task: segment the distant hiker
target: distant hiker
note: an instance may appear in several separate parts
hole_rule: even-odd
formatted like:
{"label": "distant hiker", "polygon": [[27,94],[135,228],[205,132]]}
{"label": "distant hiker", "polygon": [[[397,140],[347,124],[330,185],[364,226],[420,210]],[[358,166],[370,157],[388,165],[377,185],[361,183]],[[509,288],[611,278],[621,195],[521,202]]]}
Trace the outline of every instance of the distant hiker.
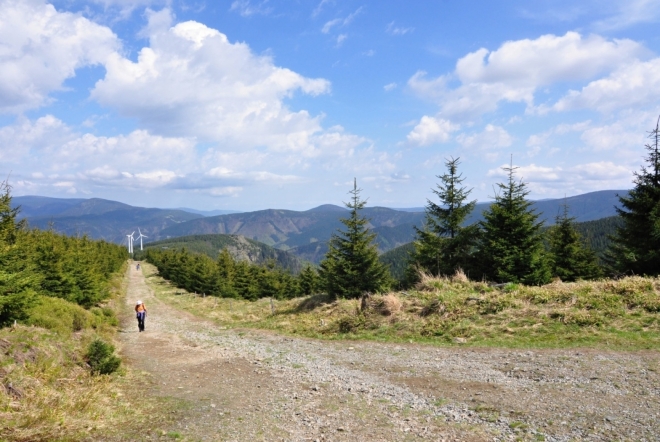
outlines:
{"label": "distant hiker", "polygon": [[145,327],[145,320],[147,312],[147,310],[145,304],[140,300],[138,300],[135,307],[136,315],[138,322],[139,332],[140,332],[144,331]]}
{"label": "distant hiker", "polygon": [[140,270],[140,265],[139,262],[136,266],[136,270]]}

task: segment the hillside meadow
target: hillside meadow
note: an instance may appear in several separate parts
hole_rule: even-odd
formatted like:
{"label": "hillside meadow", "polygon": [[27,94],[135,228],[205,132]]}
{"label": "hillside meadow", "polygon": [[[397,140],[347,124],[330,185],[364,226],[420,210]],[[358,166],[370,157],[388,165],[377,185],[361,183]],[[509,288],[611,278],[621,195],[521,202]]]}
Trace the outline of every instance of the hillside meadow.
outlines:
{"label": "hillside meadow", "polygon": [[555,282],[544,286],[535,287],[512,284],[496,287],[480,282],[470,282],[461,273],[452,278],[425,278],[412,290],[371,296],[360,300],[333,300],[324,295],[277,301],[263,299],[254,302],[213,297],[201,298],[176,288],[158,276],[155,267],[144,263],[144,271],[157,297],[170,304],[227,327],[261,328],[289,334],[325,339],[366,339],[383,341],[420,342],[448,346],[452,345],[521,348],[545,348],[588,347],[618,350],[660,349],[660,278],[630,277],[618,280],[587,281],[572,283]]}
{"label": "hillside meadow", "polygon": [[25,322],[0,329],[0,441],[15,441],[136,440],[149,419],[162,420],[173,404],[151,399],[146,401],[134,392],[136,384],[148,389],[149,382],[142,374],[123,366],[115,373],[107,375],[94,375],[90,372],[86,355],[89,344],[99,338],[117,345],[118,315],[124,303],[126,281],[123,271],[117,273],[108,283],[109,297],[99,306],[87,309],[63,299],[43,296],[29,310],[29,317]]}

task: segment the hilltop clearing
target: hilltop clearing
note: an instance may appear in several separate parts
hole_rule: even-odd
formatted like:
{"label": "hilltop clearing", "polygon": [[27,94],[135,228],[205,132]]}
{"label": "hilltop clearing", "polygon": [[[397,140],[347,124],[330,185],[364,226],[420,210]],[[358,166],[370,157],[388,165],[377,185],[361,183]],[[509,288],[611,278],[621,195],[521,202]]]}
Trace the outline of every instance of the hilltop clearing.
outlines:
{"label": "hilltop clearing", "polygon": [[[657,414],[660,404],[660,354],[656,351],[624,352],[588,349],[527,350],[446,346],[343,340],[325,341],[232,327],[239,322],[246,326],[259,320],[271,308],[267,300],[251,304],[251,311],[244,302],[176,295],[177,290],[155,275],[153,266],[142,265],[148,281],[132,266],[127,303],[123,351],[133,366],[144,371],[147,398],[156,398],[176,405],[167,422],[154,422],[144,434],[155,436],[166,433],[184,440],[434,440],[488,441],[499,440],[605,440],[620,439],[653,440],[660,431]],[[150,309],[146,333],[137,333],[130,302],[138,296],[147,302]],[[210,319],[180,311],[181,306]],[[286,317],[275,315],[274,321],[287,322]],[[277,302],[276,312],[285,306]]]}

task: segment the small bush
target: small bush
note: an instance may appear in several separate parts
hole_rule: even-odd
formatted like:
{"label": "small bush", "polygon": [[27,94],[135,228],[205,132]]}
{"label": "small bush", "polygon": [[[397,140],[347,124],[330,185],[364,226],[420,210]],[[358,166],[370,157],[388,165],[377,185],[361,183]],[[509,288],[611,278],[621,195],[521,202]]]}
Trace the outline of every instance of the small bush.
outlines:
{"label": "small bush", "polygon": [[115,313],[111,308],[107,307],[96,307],[91,309],[91,311],[95,316],[96,319],[95,324],[95,328],[101,324],[107,324],[111,326],[115,327],[119,325],[119,321]]}
{"label": "small bush", "polygon": [[63,335],[88,328],[90,324],[92,315],[80,306],[60,298],[41,296],[36,305],[30,309],[27,324],[49,329]]}
{"label": "small bush", "polygon": [[120,367],[121,359],[114,355],[114,346],[99,339],[96,339],[89,344],[86,356],[89,365],[93,374],[110,374],[114,372]]}

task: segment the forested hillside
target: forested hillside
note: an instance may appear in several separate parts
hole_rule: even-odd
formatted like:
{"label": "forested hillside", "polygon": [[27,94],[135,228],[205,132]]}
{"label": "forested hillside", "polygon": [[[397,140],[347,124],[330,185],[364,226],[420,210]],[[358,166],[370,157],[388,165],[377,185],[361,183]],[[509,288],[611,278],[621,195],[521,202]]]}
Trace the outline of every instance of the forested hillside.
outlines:
{"label": "forested hillside", "polygon": [[253,300],[265,297],[283,299],[312,294],[315,288],[314,281],[308,280],[311,272],[311,278],[315,279],[315,272],[308,268],[297,277],[276,265],[271,261],[259,266],[246,261],[236,261],[225,247],[216,260],[202,253],[193,253],[183,249],[169,249],[151,248],[145,251],[144,259],[156,266],[161,276],[173,282],[176,286],[191,292],[212,296]]}
{"label": "forested hillside", "polygon": [[599,257],[602,257],[610,244],[609,236],[614,235],[616,231],[616,229],[622,225],[622,219],[617,216],[612,216],[596,220],[578,223],[575,226],[577,230],[590,248],[596,252]]}
{"label": "forested hillside", "polygon": [[[279,266],[296,274],[302,270],[302,261],[296,256],[285,251],[279,250],[256,241],[237,235],[209,234],[207,235],[196,235],[173,238],[145,244],[145,254],[148,249],[165,250],[170,249],[174,250],[184,248],[190,252],[204,254],[211,258],[216,260],[221,250],[226,249],[236,261],[244,261],[254,264],[264,264],[269,261],[273,261]],[[144,253],[136,251],[135,258],[140,260]]]}
{"label": "forested hillside", "polygon": [[85,236],[71,237],[58,234],[51,230],[28,229],[24,222],[17,221],[19,210],[11,208],[11,198],[7,185],[3,183],[0,201],[0,326],[9,324],[15,320],[22,321],[30,320],[33,308],[46,302],[43,297],[56,297],[87,308],[95,306],[109,296],[107,284],[112,275],[120,270],[128,256],[125,248],[103,241],[94,241]]}

